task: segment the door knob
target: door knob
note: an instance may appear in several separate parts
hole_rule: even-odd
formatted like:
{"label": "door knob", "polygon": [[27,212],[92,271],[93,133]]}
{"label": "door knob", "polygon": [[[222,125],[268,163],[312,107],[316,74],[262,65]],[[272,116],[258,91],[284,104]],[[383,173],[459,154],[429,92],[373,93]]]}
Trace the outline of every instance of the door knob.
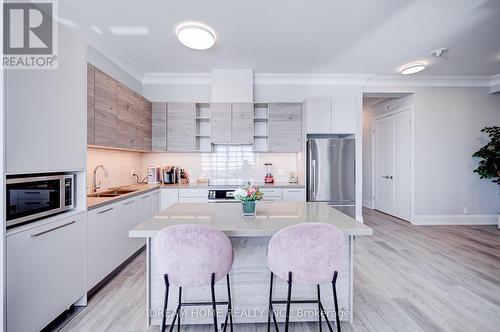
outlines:
{"label": "door knob", "polygon": [[393,178],[393,176],[387,176],[389,177],[387,178],[392,180]]}

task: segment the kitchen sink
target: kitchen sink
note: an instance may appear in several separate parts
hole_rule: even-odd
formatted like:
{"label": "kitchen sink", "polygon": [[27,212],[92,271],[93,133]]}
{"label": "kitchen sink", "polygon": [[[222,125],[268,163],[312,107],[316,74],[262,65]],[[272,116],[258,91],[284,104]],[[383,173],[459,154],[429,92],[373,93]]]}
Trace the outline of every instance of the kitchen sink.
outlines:
{"label": "kitchen sink", "polygon": [[95,193],[93,194],[88,194],[87,197],[115,197],[120,196],[120,194],[108,193]]}
{"label": "kitchen sink", "polygon": [[135,189],[113,188],[115,189],[111,189],[96,193],[88,194],[87,197],[115,197],[137,191],[137,189],[136,189]]}

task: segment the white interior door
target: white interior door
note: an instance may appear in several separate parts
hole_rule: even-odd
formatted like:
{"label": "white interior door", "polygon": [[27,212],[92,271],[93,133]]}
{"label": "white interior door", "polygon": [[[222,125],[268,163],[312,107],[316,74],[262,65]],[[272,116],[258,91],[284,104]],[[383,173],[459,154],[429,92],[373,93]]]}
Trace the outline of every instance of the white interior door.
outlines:
{"label": "white interior door", "polygon": [[374,121],[374,174],[375,178],[374,183],[374,207],[378,210],[395,216],[408,221],[411,219],[411,159],[412,138],[411,131],[411,111],[408,109]]}

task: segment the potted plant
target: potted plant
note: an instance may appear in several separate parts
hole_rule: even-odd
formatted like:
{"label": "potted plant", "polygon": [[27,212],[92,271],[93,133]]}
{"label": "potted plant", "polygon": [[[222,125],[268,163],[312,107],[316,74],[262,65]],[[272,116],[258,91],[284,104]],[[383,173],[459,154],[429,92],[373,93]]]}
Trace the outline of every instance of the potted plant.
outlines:
{"label": "potted plant", "polygon": [[263,195],[259,188],[255,187],[248,183],[247,185],[239,188],[235,190],[234,195],[235,198],[241,201],[242,207],[243,216],[252,216],[256,214],[256,210],[255,201],[259,201],[262,199]]}
{"label": "potted plant", "polygon": [[[481,158],[477,168],[473,171],[479,174],[481,179],[482,178],[492,179],[492,183],[493,182],[500,185],[500,127],[496,126],[486,127],[481,130],[481,132],[485,133],[490,137],[490,142],[488,143],[479,150],[473,154],[473,157]],[[498,215],[498,227],[500,230],[500,215]]]}

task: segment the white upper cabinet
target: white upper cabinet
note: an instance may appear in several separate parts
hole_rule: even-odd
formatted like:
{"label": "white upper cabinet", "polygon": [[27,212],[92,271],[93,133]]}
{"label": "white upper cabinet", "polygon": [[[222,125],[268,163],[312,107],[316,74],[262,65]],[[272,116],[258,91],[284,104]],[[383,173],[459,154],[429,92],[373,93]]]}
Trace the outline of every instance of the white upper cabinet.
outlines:
{"label": "white upper cabinet", "polygon": [[327,134],[331,133],[331,98],[311,98],[305,100],[306,120],[306,134]]}
{"label": "white upper cabinet", "polygon": [[87,115],[86,111],[87,99],[87,75],[86,42],[77,35],[59,26],[59,67],[55,70],[10,70],[5,72],[5,98],[6,114],[5,118],[6,172],[10,174],[53,172],[58,171],[83,170],[86,166],[86,152],[87,142],[86,129]]}
{"label": "white upper cabinet", "polygon": [[326,97],[305,99],[306,117],[306,134],[350,134],[355,133],[356,127],[356,99],[347,95],[346,97],[336,97],[334,98]]}
{"label": "white upper cabinet", "polygon": [[332,99],[331,128],[332,133],[337,134],[354,134],[356,131],[356,99],[348,96],[342,98],[338,97]]}

